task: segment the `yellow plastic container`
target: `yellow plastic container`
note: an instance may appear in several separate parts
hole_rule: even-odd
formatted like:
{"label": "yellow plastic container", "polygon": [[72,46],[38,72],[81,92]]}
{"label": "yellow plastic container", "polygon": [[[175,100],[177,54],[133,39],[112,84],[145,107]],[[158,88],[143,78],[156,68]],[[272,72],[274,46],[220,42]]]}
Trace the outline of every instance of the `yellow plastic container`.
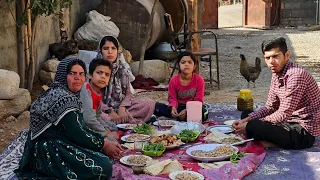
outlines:
{"label": "yellow plastic container", "polygon": [[242,89],[241,91],[240,89],[239,95],[237,99],[237,110],[242,111],[249,110],[253,111],[253,103],[254,105],[253,99],[251,94],[251,90],[247,89]]}

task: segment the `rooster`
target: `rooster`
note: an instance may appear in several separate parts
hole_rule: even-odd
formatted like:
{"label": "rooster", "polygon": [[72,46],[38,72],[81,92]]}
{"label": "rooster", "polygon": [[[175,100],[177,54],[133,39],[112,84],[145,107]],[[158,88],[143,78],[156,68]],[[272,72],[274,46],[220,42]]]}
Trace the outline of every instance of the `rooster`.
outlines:
{"label": "rooster", "polygon": [[249,84],[251,80],[254,84],[254,88],[255,86],[255,84],[256,78],[257,80],[261,71],[261,59],[257,57],[256,56],[255,65],[254,67],[248,65],[248,63],[244,55],[242,54],[240,54],[241,61],[240,66],[240,72],[243,77],[247,80],[248,84],[248,88],[249,88]]}

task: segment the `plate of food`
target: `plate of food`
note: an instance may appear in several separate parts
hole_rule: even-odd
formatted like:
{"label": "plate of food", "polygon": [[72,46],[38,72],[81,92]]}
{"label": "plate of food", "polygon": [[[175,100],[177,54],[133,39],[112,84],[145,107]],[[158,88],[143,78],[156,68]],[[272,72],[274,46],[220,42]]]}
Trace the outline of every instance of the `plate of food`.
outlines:
{"label": "plate of food", "polygon": [[177,136],[172,134],[167,134],[169,135],[164,135],[153,137],[151,138],[149,142],[152,144],[155,143],[162,142],[165,147],[169,150],[169,149],[173,149],[178,147],[184,144],[186,144],[181,141],[181,140],[180,138],[179,140]]}
{"label": "plate of food", "polygon": [[181,139],[184,142],[191,142],[195,141],[200,134],[200,132],[191,130],[182,130],[178,135],[177,137]]}
{"label": "plate of food", "polygon": [[138,133],[139,134],[145,134],[150,135],[154,129],[154,127],[152,125],[144,123],[144,124],[139,125],[133,128],[134,132]]}
{"label": "plate of food", "polygon": [[144,144],[142,150],[144,153],[144,154],[152,157],[161,156],[165,150],[166,148],[163,144],[162,142],[156,142],[158,143],[148,144]]}
{"label": "plate of food", "polygon": [[218,161],[224,160],[230,158],[231,155],[237,153],[238,153],[238,148],[234,146],[222,144],[201,144],[199,145],[193,146],[187,149],[186,152],[192,158],[203,162]]}
{"label": "plate of food", "polygon": [[146,166],[152,159],[151,157],[143,155],[128,155],[130,156],[125,156],[120,159],[120,162],[126,165],[131,166]]}
{"label": "plate of food", "polygon": [[121,129],[128,130],[133,130],[135,126],[136,128],[137,124],[131,124],[127,123],[125,124],[117,124],[117,127]]}
{"label": "plate of food", "polygon": [[226,125],[217,125],[213,126],[210,126],[206,129],[211,132],[214,130],[217,130],[223,133],[229,133],[233,132],[232,126]]}
{"label": "plate of food", "polygon": [[204,132],[205,130],[205,126],[203,124],[195,122],[183,122],[185,123],[181,123],[177,125],[175,125],[171,128],[171,132],[176,135],[177,135],[183,130],[190,130],[199,132],[200,134]]}
{"label": "plate of food", "polygon": [[125,142],[138,142],[145,141],[149,141],[150,137],[149,135],[139,134],[129,134],[131,135],[126,135],[121,137],[121,140]]}
{"label": "plate of food", "polygon": [[152,124],[154,125],[164,127],[171,127],[175,125],[180,124],[180,122],[175,120],[160,120],[156,121]]}
{"label": "plate of food", "polygon": [[176,171],[169,173],[169,178],[172,180],[204,180],[204,176],[199,173],[192,171],[182,170],[184,171]]}
{"label": "plate of food", "polygon": [[227,125],[232,126],[233,122],[237,120],[228,120],[223,122],[225,123],[223,124]]}

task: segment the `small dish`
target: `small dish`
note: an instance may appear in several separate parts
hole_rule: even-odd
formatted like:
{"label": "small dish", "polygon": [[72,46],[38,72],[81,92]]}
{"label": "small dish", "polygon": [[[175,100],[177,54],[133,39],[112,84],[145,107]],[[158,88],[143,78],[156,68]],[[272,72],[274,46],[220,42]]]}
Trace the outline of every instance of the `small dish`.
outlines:
{"label": "small dish", "polygon": [[157,157],[161,156],[166,149],[165,146],[163,150],[159,151],[149,151],[145,150],[145,148],[146,144],[145,144],[142,149],[142,151],[143,151],[145,155],[152,157]]}
{"label": "small dish", "polygon": [[173,120],[157,120],[159,121],[155,121],[153,124],[153,125],[163,127],[171,127],[175,125],[179,125],[180,123],[179,121]]}
{"label": "small dish", "polygon": [[197,179],[200,180],[204,180],[204,176],[202,174],[192,171],[182,170],[184,171],[176,171],[169,173],[169,177],[171,180],[175,180],[177,179],[176,176],[183,173],[186,173],[189,174],[187,173],[197,176]]}
{"label": "small dish", "polygon": [[121,129],[128,130],[133,130],[135,126],[136,128],[137,124],[131,124],[127,123],[125,124],[117,124],[117,127]]}
{"label": "small dish", "polygon": [[151,137],[149,135],[139,134],[138,135],[141,136],[141,137],[144,136],[145,138],[141,140],[127,140],[127,138],[133,135],[136,135],[138,134],[134,134],[131,134],[123,136],[121,138],[122,141],[127,142],[132,142],[141,141],[139,142],[144,141],[149,141]]}
{"label": "small dish", "polygon": [[[129,156],[125,156],[120,159],[120,162],[126,165],[131,166],[146,166],[152,159],[151,157],[143,155],[127,155]],[[131,157],[142,157],[146,159],[147,159],[146,162],[140,164],[136,164],[128,162],[128,158],[129,158]]]}
{"label": "small dish", "polygon": [[193,132],[196,136],[189,139],[185,137],[181,136],[180,135],[180,134],[176,136],[180,139],[182,140],[180,141],[187,142],[193,142],[197,139],[200,134],[201,133],[197,131],[193,131]]}
{"label": "small dish", "polygon": [[221,131],[219,132],[225,133],[229,133],[233,132],[232,126],[228,125],[214,125],[216,126],[211,126],[206,129],[211,132],[214,130]]}

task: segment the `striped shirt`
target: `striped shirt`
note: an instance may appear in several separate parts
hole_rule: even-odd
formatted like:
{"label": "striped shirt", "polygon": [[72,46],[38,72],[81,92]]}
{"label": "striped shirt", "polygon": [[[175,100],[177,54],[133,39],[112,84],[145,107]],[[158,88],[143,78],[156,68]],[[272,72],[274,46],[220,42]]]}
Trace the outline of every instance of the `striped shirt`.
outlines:
{"label": "striped shirt", "polygon": [[272,123],[276,124],[284,122],[297,122],[308,131],[311,135],[316,136],[320,136],[320,92],[319,88],[317,84],[310,73],[298,65],[291,62],[288,62],[281,73],[272,73],[271,86],[269,92],[268,99],[264,107],[255,112],[248,115],[253,119],[260,118]]}

